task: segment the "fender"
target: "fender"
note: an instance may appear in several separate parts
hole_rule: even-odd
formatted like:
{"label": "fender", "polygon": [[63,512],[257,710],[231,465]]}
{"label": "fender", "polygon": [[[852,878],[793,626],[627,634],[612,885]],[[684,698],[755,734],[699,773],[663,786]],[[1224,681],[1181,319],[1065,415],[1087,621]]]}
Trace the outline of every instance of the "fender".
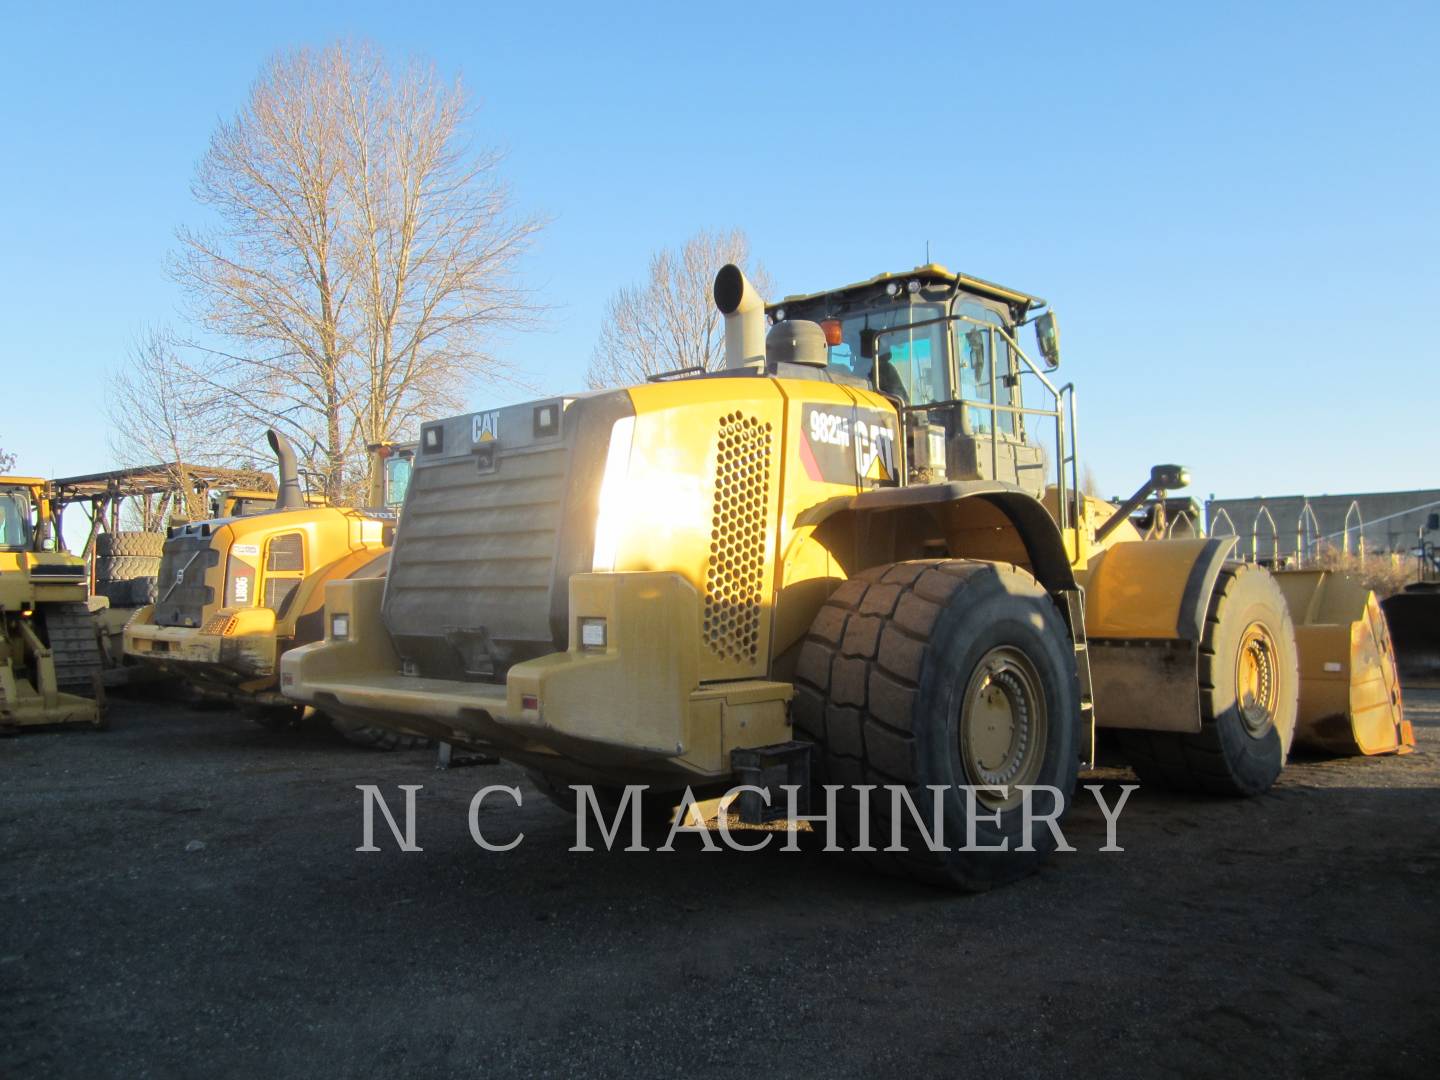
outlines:
{"label": "fender", "polygon": [[[1060,530],[1042,503],[1021,488],[998,481],[977,480],[872,489],[842,500],[820,528],[827,531],[852,523],[856,533],[856,557],[867,565],[904,558],[920,557],[920,553],[904,551],[903,542],[886,533],[885,519],[896,519],[907,513],[924,513],[941,531],[954,526],[956,513],[963,507],[983,503],[1011,527],[1022,544],[1029,568],[1047,591],[1056,594],[1077,588]],[[890,543],[892,560],[867,543],[878,524],[880,544]],[[965,550],[956,550],[956,557],[965,557]]]}
{"label": "fender", "polygon": [[1214,586],[1236,540],[1232,537],[1203,539],[1134,541],[1115,544],[1092,559],[1083,575],[1086,600],[1085,626],[1090,658],[1097,726],[1198,733],[1201,726],[1198,678],[1199,651]]}

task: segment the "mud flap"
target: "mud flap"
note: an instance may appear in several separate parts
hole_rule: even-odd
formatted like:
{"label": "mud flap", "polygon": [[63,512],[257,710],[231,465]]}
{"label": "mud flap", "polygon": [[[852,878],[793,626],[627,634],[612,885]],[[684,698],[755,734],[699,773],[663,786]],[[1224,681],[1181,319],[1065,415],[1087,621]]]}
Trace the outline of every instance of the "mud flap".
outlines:
{"label": "mud flap", "polygon": [[1198,642],[1179,640],[1089,640],[1089,647],[1094,698],[1097,705],[1096,726],[1193,733],[1202,730],[1197,675],[1198,661]]}

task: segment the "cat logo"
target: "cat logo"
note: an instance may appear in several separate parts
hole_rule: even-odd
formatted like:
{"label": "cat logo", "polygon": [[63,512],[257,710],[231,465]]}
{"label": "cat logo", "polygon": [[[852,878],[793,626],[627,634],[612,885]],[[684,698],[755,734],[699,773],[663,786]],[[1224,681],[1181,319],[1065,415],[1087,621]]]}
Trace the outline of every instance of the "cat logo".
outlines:
{"label": "cat logo", "polygon": [[856,472],[863,484],[879,484],[894,481],[897,477],[894,449],[895,434],[892,428],[883,420],[868,423],[862,419],[857,419],[853,428],[854,436]]}
{"label": "cat logo", "polygon": [[498,428],[499,414],[497,410],[474,414],[472,418],[472,443],[480,443],[498,440]]}

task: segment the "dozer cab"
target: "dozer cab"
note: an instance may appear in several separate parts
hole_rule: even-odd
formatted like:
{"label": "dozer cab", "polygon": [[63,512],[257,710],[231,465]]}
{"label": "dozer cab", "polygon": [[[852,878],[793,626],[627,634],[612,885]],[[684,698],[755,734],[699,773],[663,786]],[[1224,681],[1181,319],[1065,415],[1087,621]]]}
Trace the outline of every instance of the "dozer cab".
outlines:
{"label": "dozer cab", "polygon": [[104,706],[100,680],[103,666],[97,626],[87,605],[88,581],[85,563],[59,547],[58,526],[51,514],[46,481],[31,477],[0,476],[0,733],[11,733],[24,726],[62,724],[104,725]]}
{"label": "dozer cab", "polygon": [[[899,872],[946,885],[975,889],[1025,873],[1054,845],[1049,836],[1018,852],[1025,788],[1046,784],[1067,801],[1100,723],[1124,731],[1143,776],[1178,787],[1245,796],[1266,791],[1283,767],[1295,727],[1298,683],[1295,636],[1282,594],[1267,571],[1232,561],[1227,539],[1143,540],[1123,512],[1077,492],[1073,389],[1048,379],[1059,358],[1056,318],[1038,298],[933,265],[770,306],[732,265],[719,271],[714,298],[726,321],[726,369],[659,376],[643,385],[483,411],[425,424],[387,579],[332,581],[326,591],[325,640],[290,651],[281,662],[284,693],[331,713],[498,753],[528,768],[546,790],[582,782],[613,793],[632,783],[670,794],[779,775],[829,785],[844,833],[886,835],[891,802],[865,798],[864,785],[900,785],[922,806],[940,786],[947,834],[964,836],[970,793],[980,802],[977,843],[1011,850],[875,853]],[[1183,487],[1183,469],[1156,467],[1150,490]],[[1033,324],[1043,363],[1026,356],[1016,338]]]}
{"label": "dozer cab", "polygon": [[[125,655],[187,681],[208,698],[241,704],[255,721],[271,729],[295,726],[303,711],[278,691],[278,660],[288,649],[320,638],[324,587],[331,580],[383,574],[414,451],[408,444],[371,447],[376,458],[368,508],[340,508],[309,499],[302,491],[294,450],[283,436],[272,430],[267,435],[279,465],[279,493],[236,493],[225,502],[237,515],[172,525],[163,546],[154,604],[139,609],[124,630]],[[408,742],[390,731],[341,722],[335,726],[354,742],[390,749]],[[256,508],[254,498],[273,500],[272,508]]]}

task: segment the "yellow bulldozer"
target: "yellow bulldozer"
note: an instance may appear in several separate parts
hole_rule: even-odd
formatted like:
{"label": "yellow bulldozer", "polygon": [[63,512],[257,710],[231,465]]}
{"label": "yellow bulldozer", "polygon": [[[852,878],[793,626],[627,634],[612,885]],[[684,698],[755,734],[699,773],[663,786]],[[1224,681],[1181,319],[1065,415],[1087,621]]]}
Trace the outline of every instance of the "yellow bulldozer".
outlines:
{"label": "yellow bulldozer", "polygon": [[[164,542],[151,604],[137,610],[124,629],[125,656],[191,683],[207,699],[238,703],[261,726],[278,729],[297,726],[303,711],[278,691],[278,661],[288,649],[321,637],[324,587],[329,581],[383,574],[413,455],[413,446],[390,444],[372,447],[372,483],[366,508],[341,508],[304,494],[294,449],[283,435],[271,429],[266,435],[278,462],[278,493],[256,493],[273,501],[269,509],[233,503],[236,515],[172,525]],[[335,726],[351,741],[385,750],[415,742],[389,730],[340,720]]]}
{"label": "yellow bulldozer", "polygon": [[[606,799],[639,784],[672,807],[683,790],[719,792],[740,780],[782,777],[830,797],[846,836],[888,835],[894,803],[865,795],[867,784],[904,789],[919,806],[941,798],[946,832],[1006,852],[919,847],[869,856],[893,871],[951,887],[983,888],[1030,871],[1055,843],[1051,834],[1018,851],[1028,789],[1046,787],[1068,802],[1082,764],[1092,761],[1096,725],[1119,730],[1144,780],[1216,794],[1257,795],[1275,783],[1293,742],[1301,687],[1295,629],[1281,588],[1267,570],[1235,561],[1225,538],[1142,539],[1128,512],[1078,492],[1074,386],[1050,381],[1060,356],[1057,318],[1041,298],[932,265],[766,306],[736,266],[718,272],[713,296],[725,320],[726,368],[671,372],[638,386],[493,409],[424,424],[387,578],[332,580],[326,590],[324,640],[289,651],[281,662],[283,692],[330,714],[498,754],[528,769],[547,792],[589,783]],[[1144,489],[1150,495],[1184,486],[1184,469],[1157,465]],[[1023,326],[1034,327],[1039,361],[1017,342]]]}
{"label": "yellow bulldozer", "polygon": [[86,562],[63,551],[47,494],[47,481],[36,477],[0,476],[0,733],[11,733],[24,726],[62,724],[104,725],[104,706],[101,682],[103,663],[97,625],[87,605],[89,592]]}

